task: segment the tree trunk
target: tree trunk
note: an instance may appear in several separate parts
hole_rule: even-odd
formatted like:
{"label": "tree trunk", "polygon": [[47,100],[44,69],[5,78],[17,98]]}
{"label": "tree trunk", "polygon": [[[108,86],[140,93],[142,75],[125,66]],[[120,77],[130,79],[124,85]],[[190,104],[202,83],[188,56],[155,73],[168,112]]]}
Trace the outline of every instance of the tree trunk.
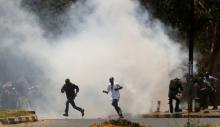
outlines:
{"label": "tree trunk", "polygon": [[215,61],[217,59],[215,59],[220,48],[220,27],[219,23],[216,23],[214,26],[213,32],[214,36],[213,36],[214,38],[211,45],[210,53],[209,66],[208,71],[211,75],[212,74],[214,70],[212,69],[214,69]]}

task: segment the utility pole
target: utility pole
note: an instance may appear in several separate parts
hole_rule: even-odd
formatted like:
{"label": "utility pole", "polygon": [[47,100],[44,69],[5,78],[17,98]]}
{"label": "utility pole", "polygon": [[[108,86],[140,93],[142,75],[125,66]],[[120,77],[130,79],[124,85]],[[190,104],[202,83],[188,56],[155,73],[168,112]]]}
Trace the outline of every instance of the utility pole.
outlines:
{"label": "utility pole", "polygon": [[192,101],[193,99],[192,94],[193,90],[192,92],[193,78],[193,57],[194,41],[194,8],[195,8],[194,4],[194,0],[190,0],[190,9],[189,24],[188,39],[189,53],[188,74],[187,80],[188,88],[189,99],[188,100],[188,118],[187,127],[190,127],[190,120],[189,113],[192,112]]}
{"label": "utility pole", "polygon": [[188,112],[192,112],[192,88],[193,80],[192,82],[193,76],[193,59],[194,43],[194,10],[195,6],[194,4],[194,0],[190,0],[190,13],[189,22],[190,20],[188,35],[188,39],[189,53],[188,74],[188,81],[187,79],[188,83],[189,97],[188,106]]}

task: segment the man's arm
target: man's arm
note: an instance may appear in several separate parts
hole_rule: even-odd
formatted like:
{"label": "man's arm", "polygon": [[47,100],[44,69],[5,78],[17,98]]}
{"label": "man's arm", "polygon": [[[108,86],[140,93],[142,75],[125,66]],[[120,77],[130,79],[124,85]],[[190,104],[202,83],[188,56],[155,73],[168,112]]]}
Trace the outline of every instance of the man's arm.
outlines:
{"label": "man's arm", "polygon": [[108,86],[107,90],[103,90],[103,94],[104,93],[108,94],[110,90],[110,87]]}
{"label": "man's arm", "polygon": [[65,85],[63,85],[63,87],[61,89],[61,93],[64,93],[65,89],[64,88]]}
{"label": "man's arm", "polygon": [[183,88],[182,83],[179,79],[179,81],[175,83],[178,83],[176,84],[178,87],[178,92],[181,93],[183,92]]}
{"label": "man's arm", "polygon": [[104,90],[103,89],[103,93],[109,94],[108,93],[108,91]]}
{"label": "man's arm", "polygon": [[76,90],[76,96],[79,91],[79,88],[76,84],[75,86]]}
{"label": "man's arm", "polygon": [[203,80],[203,81],[208,87],[211,86],[210,82],[206,80]]}
{"label": "man's arm", "polygon": [[209,79],[212,79],[216,81],[219,80],[213,76],[209,76]]}
{"label": "man's arm", "polygon": [[116,86],[118,87],[114,90],[116,91],[121,90],[123,87],[119,85]]}
{"label": "man's arm", "polygon": [[181,81],[180,83],[180,87],[181,93],[183,91],[183,87]]}

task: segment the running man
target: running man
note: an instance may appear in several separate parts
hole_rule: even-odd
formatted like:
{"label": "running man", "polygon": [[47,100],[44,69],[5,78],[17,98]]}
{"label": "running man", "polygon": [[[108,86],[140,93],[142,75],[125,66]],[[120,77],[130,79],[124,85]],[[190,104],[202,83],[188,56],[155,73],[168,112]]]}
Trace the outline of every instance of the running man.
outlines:
{"label": "running man", "polygon": [[76,106],[74,100],[77,95],[77,94],[79,91],[79,90],[78,86],[70,82],[70,79],[66,79],[65,82],[64,86],[62,87],[61,92],[64,93],[65,91],[67,99],[66,104],[65,113],[62,115],[68,117],[69,103],[71,104],[73,108],[81,112],[83,118],[84,114],[84,109],[81,108]]}
{"label": "running man", "polygon": [[119,116],[119,118],[124,118],[120,107],[118,105],[119,100],[120,96],[119,89],[120,91],[123,87],[119,85],[114,83],[114,79],[112,76],[109,80],[110,84],[109,86],[108,84],[107,91],[103,90],[103,93],[109,94],[107,93],[111,92],[112,96],[112,104],[115,109],[117,112]]}

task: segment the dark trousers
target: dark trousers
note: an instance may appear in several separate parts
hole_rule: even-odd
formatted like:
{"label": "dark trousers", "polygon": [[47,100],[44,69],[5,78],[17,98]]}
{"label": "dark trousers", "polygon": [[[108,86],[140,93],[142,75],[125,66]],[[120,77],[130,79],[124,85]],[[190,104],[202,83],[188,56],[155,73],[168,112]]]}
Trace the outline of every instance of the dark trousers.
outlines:
{"label": "dark trousers", "polygon": [[216,93],[215,91],[210,91],[212,90],[209,91],[208,89],[206,90],[201,91],[200,96],[200,101],[201,99],[200,104],[200,105],[202,109],[207,109],[209,105],[208,100],[208,98],[211,104],[214,108],[217,108]]}
{"label": "dark trousers", "polygon": [[122,113],[121,109],[118,105],[118,101],[120,100],[117,99],[113,99],[112,104],[119,116],[122,117],[123,116]]}
{"label": "dark trousers", "polygon": [[211,103],[213,107],[217,107],[216,96],[216,92],[215,91],[211,91],[209,94],[209,98]]}
{"label": "dark trousers", "polygon": [[79,107],[76,106],[74,100],[75,99],[68,99],[66,102],[66,104],[65,113],[68,114],[69,108],[69,102],[71,104],[73,108],[81,112],[83,111],[83,109]]}
{"label": "dark trousers", "polygon": [[173,100],[176,100],[175,111],[175,112],[179,112],[180,109],[179,108],[180,100],[175,96],[170,96],[169,98],[169,102],[170,112],[173,113]]}
{"label": "dark trousers", "polygon": [[201,109],[207,109],[208,107],[208,102],[207,95],[202,94],[201,96],[200,94],[200,105]]}
{"label": "dark trousers", "polygon": [[209,93],[208,89],[203,88],[202,90],[201,88],[199,95],[200,101],[200,105],[201,109],[207,109],[208,107],[208,97]]}

